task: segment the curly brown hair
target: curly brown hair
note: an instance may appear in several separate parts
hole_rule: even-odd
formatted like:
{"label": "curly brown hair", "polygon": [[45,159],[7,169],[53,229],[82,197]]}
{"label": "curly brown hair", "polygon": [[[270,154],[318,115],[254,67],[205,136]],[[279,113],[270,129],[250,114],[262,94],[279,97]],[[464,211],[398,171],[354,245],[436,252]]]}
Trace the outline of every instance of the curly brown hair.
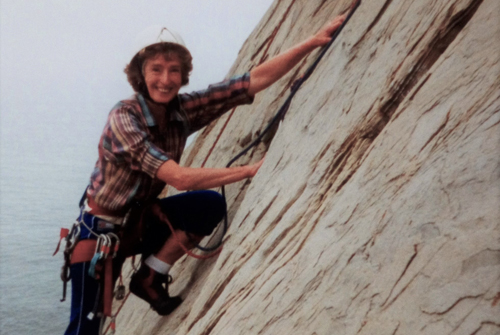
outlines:
{"label": "curly brown hair", "polygon": [[124,70],[127,76],[127,80],[135,91],[149,97],[148,89],[147,88],[144,77],[143,72],[146,61],[155,57],[160,54],[164,56],[166,60],[170,60],[174,54],[178,56],[181,63],[182,86],[189,84],[189,75],[192,70],[192,57],[189,51],[181,45],[175,43],[163,42],[148,46],[137,53],[127,65]]}

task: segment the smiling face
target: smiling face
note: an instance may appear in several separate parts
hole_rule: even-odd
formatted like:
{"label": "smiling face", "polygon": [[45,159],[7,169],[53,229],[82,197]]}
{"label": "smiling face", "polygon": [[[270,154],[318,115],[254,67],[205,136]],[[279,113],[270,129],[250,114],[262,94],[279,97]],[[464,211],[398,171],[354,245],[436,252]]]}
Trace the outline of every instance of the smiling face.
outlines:
{"label": "smiling face", "polygon": [[151,99],[158,103],[167,103],[176,97],[182,85],[181,63],[179,57],[174,54],[167,59],[162,55],[160,54],[150,59],[146,60],[143,69],[143,73],[146,86]]}
{"label": "smiling face", "polygon": [[[161,62],[161,60],[178,60],[181,64],[181,86],[187,85],[189,82],[189,76],[193,68],[192,63],[192,57],[189,51],[184,46],[174,43],[164,42],[151,45],[139,51],[126,66],[124,70],[127,76],[127,79],[135,92],[142,94],[145,96],[149,96],[149,88],[145,81],[146,67],[147,63],[158,60]],[[154,94],[153,90],[150,91]]]}

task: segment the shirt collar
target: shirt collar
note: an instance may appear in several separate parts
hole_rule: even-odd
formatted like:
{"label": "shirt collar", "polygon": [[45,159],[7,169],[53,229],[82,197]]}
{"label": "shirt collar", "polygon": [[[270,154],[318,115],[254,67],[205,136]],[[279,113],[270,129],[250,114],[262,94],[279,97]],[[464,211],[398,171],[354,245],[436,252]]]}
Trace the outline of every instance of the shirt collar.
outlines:
{"label": "shirt collar", "polygon": [[146,120],[146,123],[148,127],[153,127],[157,125],[157,124],[151,113],[151,112],[142,94],[138,93],[137,96],[142,112]]}
{"label": "shirt collar", "polygon": [[[178,96],[175,98],[165,106],[168,114],[168,119],[172,121],[184,121],[183,117],[179,111],[180,109],[180,100]],[[144,116],[146,120],[147,127],[153,127],[158,125],[151,111],[146,102],[146,98],[140,93],[138,93],[137,98],[141,108]]]}

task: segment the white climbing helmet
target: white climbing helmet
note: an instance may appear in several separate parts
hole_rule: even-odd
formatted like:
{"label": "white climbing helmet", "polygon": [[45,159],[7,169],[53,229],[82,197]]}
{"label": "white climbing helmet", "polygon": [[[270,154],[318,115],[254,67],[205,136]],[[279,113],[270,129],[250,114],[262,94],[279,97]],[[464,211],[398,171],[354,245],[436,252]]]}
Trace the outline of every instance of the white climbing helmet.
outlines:
{"label": "white climbing helmet", "polygon": [[131,59],[139,52],[149,46],[154,44],[166,42],[178,44],[182,46],[187,49],[183,39],[178,33],[163,26],[159,25],[153,25],[148,27],[138,34],[135,39],[133,44],[132,55]]}

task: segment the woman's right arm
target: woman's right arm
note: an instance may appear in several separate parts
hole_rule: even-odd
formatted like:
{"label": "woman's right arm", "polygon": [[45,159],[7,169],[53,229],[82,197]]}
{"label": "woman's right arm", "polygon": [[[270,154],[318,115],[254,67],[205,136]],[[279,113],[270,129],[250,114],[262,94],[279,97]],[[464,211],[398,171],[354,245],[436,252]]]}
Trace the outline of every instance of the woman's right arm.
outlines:
{"label": "woman's right arm", "polygon": [[245,166],[225,168],[198,168],[182,167],[172,160],[168,160],[160,166],[156,174],[157,178],[180,191],[191,190],[209,189],[232,183],[254,176],[262,165],[264,158],[257,163]]}

